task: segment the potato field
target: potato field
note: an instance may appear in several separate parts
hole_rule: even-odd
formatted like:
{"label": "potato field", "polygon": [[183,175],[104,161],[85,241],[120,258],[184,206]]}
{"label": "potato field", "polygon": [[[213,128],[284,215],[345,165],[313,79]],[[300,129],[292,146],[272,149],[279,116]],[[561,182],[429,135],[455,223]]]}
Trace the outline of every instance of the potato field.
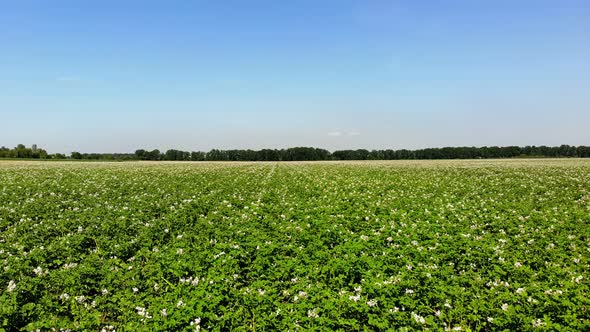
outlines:
{"label": "potato field", "polygon": [[147,162],[64,162],[0,161],[0,331],[390,331],[590,330],[590,160],[570,159],[517,160],[249,163]]}

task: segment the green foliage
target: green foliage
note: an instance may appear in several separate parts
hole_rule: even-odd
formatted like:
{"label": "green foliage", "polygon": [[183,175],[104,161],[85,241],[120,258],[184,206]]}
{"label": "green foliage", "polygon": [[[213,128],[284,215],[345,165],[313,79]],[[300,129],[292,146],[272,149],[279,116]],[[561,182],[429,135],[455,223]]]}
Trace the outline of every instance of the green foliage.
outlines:
{"label": "green foliage", "polygon": [[0,158],[18,158],[41,159],[47,159],[49,156],[44,149],[39,149],[36,144],[33,144],[31,148],[26,147],[22,144],[18,144],[15,148],[9,149],[4,146],[0,147]]}
{"label": "green foliage", "polygon": [[[589,330],[590,181],[590,162],[581,160],[532,161],[382,162],[352,163],[127,163],[0,162],[0,330],[13,331],[57,330],[132,331],[172,330],[176,331],[333,330],[339,331],[408,330]],[[137,151],[144,157],[151,152]]]}

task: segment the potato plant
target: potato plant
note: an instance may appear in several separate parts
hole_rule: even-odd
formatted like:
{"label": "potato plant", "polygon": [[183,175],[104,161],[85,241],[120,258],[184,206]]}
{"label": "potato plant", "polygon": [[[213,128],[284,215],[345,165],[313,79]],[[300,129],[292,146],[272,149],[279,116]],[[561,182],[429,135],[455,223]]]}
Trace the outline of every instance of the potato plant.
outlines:
{"label": "potato plant", "polygon": [[0,162],[0,330],[11,331],[305,331],[461,330],[466,331],[512,330],[590,330],[589,258],[590,254],[590,160],[512,160],[502,161],[338,162],[312,163],[162,163]]}

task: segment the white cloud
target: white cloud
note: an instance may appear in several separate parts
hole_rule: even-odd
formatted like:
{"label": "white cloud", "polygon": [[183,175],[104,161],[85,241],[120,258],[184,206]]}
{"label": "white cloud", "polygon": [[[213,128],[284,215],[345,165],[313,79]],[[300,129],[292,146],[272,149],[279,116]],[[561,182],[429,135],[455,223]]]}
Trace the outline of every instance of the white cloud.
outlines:
{"label": "white cloud", "polygon": [[352,131],[336,131],[330,132],[326,135],[333,137],[352,136],[359,136],[360,134],[360,132],[354,130]]}

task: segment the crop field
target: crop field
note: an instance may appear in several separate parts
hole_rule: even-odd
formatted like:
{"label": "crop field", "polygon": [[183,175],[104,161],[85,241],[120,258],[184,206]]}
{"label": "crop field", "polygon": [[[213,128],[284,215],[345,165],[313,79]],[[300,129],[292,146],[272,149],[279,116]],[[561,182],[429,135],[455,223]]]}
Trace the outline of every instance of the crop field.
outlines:
{"label": "crop field", "polygon": [[590,330],[590,160],[539,160],[274,163],[58,162],[0,161],[0,331],[271,331],[500,330]]}

